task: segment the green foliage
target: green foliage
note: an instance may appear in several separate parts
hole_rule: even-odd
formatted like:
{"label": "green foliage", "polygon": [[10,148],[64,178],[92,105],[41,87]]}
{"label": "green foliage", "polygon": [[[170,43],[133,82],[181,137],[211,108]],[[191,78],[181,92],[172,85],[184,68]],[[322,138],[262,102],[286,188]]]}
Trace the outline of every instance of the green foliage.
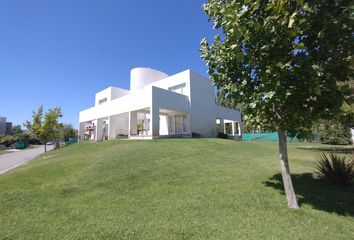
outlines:
{"label": "green foliage", "polygon": [[27,146],[30,144],[38,144],[41,142],[37,141],[39,140],[32,137],[32,136],[28,134],[23,132],[24,133],[19,133],[15,135],[7,135],[0,137],[0,144],[4,145],[7,147],[9,147],[15,143],[19,141],[24,142],[25,146]]}
{"label": "green foliage", "polygon": [[338,155],[331,153],[329,156],[322,154],[321,158],[317,164],[316,169],[317,167],[318,173],[319,175],[325,177],[333,183],[335,184],[342,185],[348,185],[353,180],[354,176],[354,158],[349,159],[344,155]]}
{"label": "green foliage", "polygon": [[354,74],[350,66],[351,56],[353,52],[353,35],[350,4],[349,0],[329,1],[320,0],[312,1],[267,1],[231,0],[227,1],[209,0],[204,6],[205,12],[214,23],[214,28],[221,29],[223,36],[216,36],[212,45],[204,38],[201,43],[201,55],[209,68],[208,72],[216,85],[224,90],[235,102],[243,104],[243,110],[244,120],[253,125],[267,126],[270,130],[280,128],[286,129],[292,135],[310,128],[313,121],[318,119],[331,117],[338,112],[343,99],[342,93],[336,82],[346,81]]}
{"label": "green foliage", "polygon": [[11,134],[14,135],[20,134],[24,132],[23,131],[21,127],[21,125],[14,125],[13,127],[12,125],[12,130]]}
{"label": "green foliage", "polygon": [[217,137],[220,138],[224,139],[228,139],[228,135],[222,132],[218,132]]}
{"label": "green foliage", "polygon": [[242,112],[242,106],[236,102],[235,101],[232,97],[228,95],[227,91],[222,88],[218,88],[216,94],[216,104],[221,106],[237,110],[241,110]]}
{"label": "green foliage", "polygon": [[343,145],[350,144],[350,138],[351,136],[349,127],[344,126],[342,123],[334,120],[328,120],[326,121],[321,121],[318,128],[319,133],[321,137],[321,142],[325,144]]}
{"label": "green foliage", "polygon": [[137,125],[137,129],[140,131],[143,131],[144,129],[144,125],[142,123],[138,123]]}
{"label": "green foliage", "polygon": [[28,121],[24,124],[27,128],[29,131],[29,133],[33,135],[38,139],[44,144],[45,144],[49,141],[56,140],[59,138],[60,131],[63,125],[57,121],[59,120],[58,119],[62,117],[62,113],[60,108],[58,107],[51,109],[50,109],[45,113],[43,118],[43,106],[40,106],[37,112],[33,112],[33,122]]}
{"label": "green foliage", "polygon": [[4,147],[9,147],[17,141],[18,141],[18,137],[17,136],[5,135],[6,136],[2,136],[0,139],[0,144],[6,146]]}
{"label": "green foliage", "polygon": [[[341,109],[340,120],[342,124],[348,127],[354,127],[354,79],[350,79],[350,81],[342,83],[339,83],[339,86],[344,96],[344,100],[342,104]],[[352,68],[354,71],[354,67],[353,65]],[[354,61],[353,64],[354,65]]]}
{"label": "green foliage", "polygon": [[61,139],[62,139],[66,142],[70,141],[69,140],[69,138],[76,138],[78,133],[78,132],[76,129],[75,130],[71,124],[64,124],[61,130]]}
{"label": "green foliage", "polygon": [[343,83],[342,82],[338,83],[340,89],[344,96],[340,112],[330,120],[320,120],[316,125],[318,132],[320,133],[322,142],[328,144],[350,144],[350,136],[351,138],[350,129],[352,127],[354,127],[354,81],[352,78],[350,81]]}

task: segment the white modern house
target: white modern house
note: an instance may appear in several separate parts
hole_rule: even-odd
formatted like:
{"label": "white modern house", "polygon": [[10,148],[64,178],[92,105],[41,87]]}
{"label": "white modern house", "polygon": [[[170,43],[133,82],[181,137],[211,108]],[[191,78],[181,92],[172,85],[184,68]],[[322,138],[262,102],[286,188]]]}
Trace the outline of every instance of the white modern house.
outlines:
{"label": "white modern house", "polygon": [[171,76],[160,71],[149,68],[135,68],[131,70],[130,83],[130,90],[114,87],[110,87],[96,93],[94,107],[81,111],[79,117],[79,140],[91,140],[100,141],[106,139],[115,139],[125,136],[131,139],[149,139],[173,137],[190,137],[194,135],[202,137],[216,137],[219,130],[237,138],[241,136],[241,114],[237,111],[219,106],[215,104],[215,88],[210,80],[190,70],[187,70]]}

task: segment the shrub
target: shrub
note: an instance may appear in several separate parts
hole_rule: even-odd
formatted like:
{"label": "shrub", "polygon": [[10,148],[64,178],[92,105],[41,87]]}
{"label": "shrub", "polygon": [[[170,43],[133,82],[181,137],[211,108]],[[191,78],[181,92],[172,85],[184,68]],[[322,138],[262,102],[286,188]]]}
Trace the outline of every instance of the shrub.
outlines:
{"label": "shrub", "polygon": [[193,132],[192,133],[192,138],[201,138],[201,134]]}
{"label": "shrub", "polygon": [[28,140],[28,144],[30,144],[37,145],[42,144],[41,141],[36,138],[30,137]]}
{"label": "shrub", "polygon": [[336,155],[332,153],[332,154],[329,155],[329,158],[326,154],[322,154],[321,158],[318,163],[316,167],[320,176],[325,177],[333,183],[339,185],[347,185],[353,180],[354,176],[354,159],[353,157],[346,159],[348,158],[344,155]]}
{"label": "shrub", "polygon": [[5,147],[9,147],[13,144],[18,140],[18,137],[9,135],[5,135],[7,136],[2,137],[0,141],[0,144],[7,146]]}
{"label": "shrub", "polygon": [[228,139],[228,135],[222,132],[218,132],[217,137],[220,138],[224,139]]}
{"label": "shrub", "polygon": [[341,145],[345,145],[350,144],[350,138],[351,136],[349,127],[347,127],[340,123],[333,121],[326,121],[323,125],[320,130],[321,140],[322,143],[326,144]]}

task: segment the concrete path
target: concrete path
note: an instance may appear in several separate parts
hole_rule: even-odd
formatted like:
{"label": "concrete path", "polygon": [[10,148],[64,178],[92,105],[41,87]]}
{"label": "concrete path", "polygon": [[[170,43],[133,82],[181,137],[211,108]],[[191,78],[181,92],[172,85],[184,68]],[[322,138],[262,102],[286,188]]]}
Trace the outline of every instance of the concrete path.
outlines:
{"label": "concrete path", "polygon": [[[42,146],[36,146],[36,147],[32,149],[28,149],[16,152],[12,152],[0,155],[0,174],[4,173],[24,163],[33,159],[44,152],[44,147]],[[53,145],[49,145],[48,147],[47,145],[47,151],[51,150],[55,147]]]}

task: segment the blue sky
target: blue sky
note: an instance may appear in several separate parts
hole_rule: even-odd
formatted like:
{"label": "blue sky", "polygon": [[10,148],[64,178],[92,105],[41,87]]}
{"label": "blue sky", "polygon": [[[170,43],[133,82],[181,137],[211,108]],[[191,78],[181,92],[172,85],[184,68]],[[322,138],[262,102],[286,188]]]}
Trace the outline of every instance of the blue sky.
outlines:
{"label": "blue sky", "polygon": [[215,33],[201,7],[206,0],[133,0],[125,1],[107,0],[103,1],[93,0],[2,0],[0,4],[0,115],[17,124],[21,124],[31,119],[32,111],[43,103],[45,109],[57,106],[62,108],[64,116],[62,122],[71,123],[77,128],[79,111],[93,106],[95,93],[109,86],[129,87],[129,70],[134,67],[151,67],[172,74],[182,71],[189,68],[207,76],[205,64],[201,59],[198,51],[200,42],[203,37],[211,38]]}

